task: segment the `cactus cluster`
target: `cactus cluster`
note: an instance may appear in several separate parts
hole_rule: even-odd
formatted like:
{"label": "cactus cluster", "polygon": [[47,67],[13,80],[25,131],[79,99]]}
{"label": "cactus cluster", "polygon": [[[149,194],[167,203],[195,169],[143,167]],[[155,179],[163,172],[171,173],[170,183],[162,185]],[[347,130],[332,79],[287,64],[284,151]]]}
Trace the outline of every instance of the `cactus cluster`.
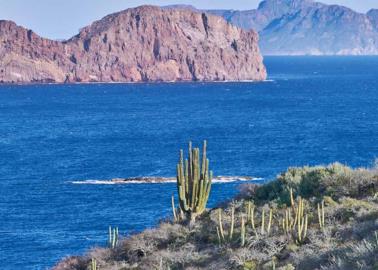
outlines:
{"label": "cactus cluster", "polygon": [[[271,231],[273,220],[273,209],[269,209],[268,223],[267,221],[266,223],[266,216],[265,209],[263,209],[261,214],[260,233],[262,235],[268,234],[269,235]],[[252,206],[252,203],[249,201],[247,204],[247,222],[250,221],[253,230],[256,236],[260,235],[259,234],[257,228],[257,224],[255,216],[255,206]]]}
{"label": "cactus cluster", "polygon": [[112,226],[109,226],[108,235],[108,247],[114,249],[118,244],[118,235],[119,237],[118,227],[112,228]]}
{"label": "cactus cluster", "polygon": [[206,205],[209,197],[213,175],[211,171],[209,171],[209,161],[206,156],[206,150],[207,144],[204,140],[202,159],[200,157],[200,152],[199,148],[192,148],[192,142],[189,143],[189,158],[184,160],[184,154],[182,149],[180,152],[180,160],[177,166],[177,183],[179,202],[180,209],[186,216],[187,220],[191,223],[195,221],[196,217],[202,214],[206,208]]}
{"label": "cactus cluster", "polygon": [[295,240],[297,244],[301,244],[305,241],[307,236],[308,222],[308,214],[304,212],[306,208],[306,204],[305,200],[298,196],[298,203],[294,199],[292,188],[290,191],[291,209],[286,209],[284,217],[282,219],[282,226],[284,233],[292,235]]}
{"label": "cactus cluster", "polygon": [[[240,245],[243,246],[246,244],[247,230],[247,226],[250,222],[253,232],[257,238],[261,235],[269,235],[272,227],[273,221],[273,210],[269,208],[269,215],[266,220],[266,214],[264,209],[262,210],[260,227],[258,230],[255,215],[255,206],[252,206],[252,202],[247,203],[246,213],[240,213]],[[222,209],[218,209],[218,226],[216,227],[218,240],[219,244],[232,241],[234,237],[235,221],[235,209],[234,204],[231,208],[231,217],[229,230],[226,236],[223,225],[222,214]]]}
{"label": "cactus cluster", "polygon": [[[297,245],[301,245],[305,243],[307,239],[307,234],[310,223],[309,222],[309,216],[308,212],[310,208],[308,202],[299,196],[298,198],[294,199],[293,191],[290,189],[290,200],[291,204],[289,208],[283,210],[274,215],[272,208],[257,211],[256,208],[250,200],[245,205],[245,211],[241,211],[239,220],[240,226],[240,245],[245,246],[249,228],[256,239],[257,238],[270,235],[272,233],[273,225],[277,224],[275,231],[278,232],[282,232],[289,237],[294,240]],[[229,225],[225,228],[222,216],[222,209],[218,209],[218,220],[216,230],[218,241],[220,245],[234,240],[234,233],[236,221],[235,214],[235,207],[233,203],[231,207]],[[323,201],[317,205],[318,209],[318,220],[320,228],[323,230],[325,226],[325,216],[324,201]],[[256,214],[258,212],[261,214]]]}
{"label": "cactus cluster", "polygon": [[218,226],[216,227],[219,245],[227,241],[231,241],[233,238],[234,229],[235,223],[235,208],[233,205],[231,208],[231,221],[229,231],[227,234],[227,236],[225,235],[225,231],[223,227],[222,210],[220,207],[218,210]]}

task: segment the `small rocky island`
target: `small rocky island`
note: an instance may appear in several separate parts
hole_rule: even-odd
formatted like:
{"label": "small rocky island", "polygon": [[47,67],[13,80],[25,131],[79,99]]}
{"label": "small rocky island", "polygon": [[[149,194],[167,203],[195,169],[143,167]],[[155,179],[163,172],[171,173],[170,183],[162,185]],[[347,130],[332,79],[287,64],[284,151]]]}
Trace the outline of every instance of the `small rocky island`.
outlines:
{"label": "small rocky island", "polygon": [[57,83],[86,82],[143,82],[176,81],[238,81],[247,80],[260,81],[266,79],[266,72],[258,46],[258,34],[252,30],[243,30],[226,22],[223,18],[198,11],[179,9],[164,9],[153,6],[143,6],[109,15],[82,29],[79,34],[66,41],[56,41],[43,38],[32,31],[17,25],[10,21],[0,21],[0,83],[27,83],[40,82]]}

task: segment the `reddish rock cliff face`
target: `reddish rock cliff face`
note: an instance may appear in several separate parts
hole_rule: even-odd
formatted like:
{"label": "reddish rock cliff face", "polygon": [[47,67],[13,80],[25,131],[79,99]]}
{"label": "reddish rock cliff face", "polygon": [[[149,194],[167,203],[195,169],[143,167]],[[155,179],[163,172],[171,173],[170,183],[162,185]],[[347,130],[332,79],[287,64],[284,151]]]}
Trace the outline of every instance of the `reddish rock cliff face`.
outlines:
{"label": "reddish rock cliff face", "polygon": [[69,40],[62,42],[54,41],[42,38],[31,31],[23,28],[9,21],[0,21],[0,82],[129,82],[152,81],[187,81],[262,80],[266,79],[266,72],[258,46],[258,35],[253,31],[245,31],[229,24],[220,17],[187,10],[162,9],[151,6],[144,6],[128,10],[110,15],[81,30],[79,34]]}

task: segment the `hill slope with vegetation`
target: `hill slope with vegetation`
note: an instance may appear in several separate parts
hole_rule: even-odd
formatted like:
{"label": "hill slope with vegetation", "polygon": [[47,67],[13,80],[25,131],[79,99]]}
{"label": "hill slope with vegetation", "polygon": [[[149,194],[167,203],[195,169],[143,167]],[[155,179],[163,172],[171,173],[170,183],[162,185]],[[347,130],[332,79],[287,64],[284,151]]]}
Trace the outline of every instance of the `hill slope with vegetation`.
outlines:
{"label": "hill slope with vegetation", "polygon": [[[189,208],[179,211],[174,207],[175,219],[161,222],[158,227],[110,243],[108,248],[95,247],[83,256],[67,257],[55,266],[54,270],[74,269],[78,270],[111,269],[285,269],[378,269],[378,166],[368,169],[353,169],[338,163],[325,166],[290,168],[265,185],[246,184],[242,186],[239,195],[232,200],[212,209],[208,209],[199,214],[194,222],[189,222],[185,214]],[[204,163],[205,168],[200,175],[198,183],[204,183],[202,177],[208,179],[208,164]],[[187,180],[187,170],[180,167],[181,161],[178,166],[178,175],[182,172]],[[199,194],[205,196],[202,190]]]}

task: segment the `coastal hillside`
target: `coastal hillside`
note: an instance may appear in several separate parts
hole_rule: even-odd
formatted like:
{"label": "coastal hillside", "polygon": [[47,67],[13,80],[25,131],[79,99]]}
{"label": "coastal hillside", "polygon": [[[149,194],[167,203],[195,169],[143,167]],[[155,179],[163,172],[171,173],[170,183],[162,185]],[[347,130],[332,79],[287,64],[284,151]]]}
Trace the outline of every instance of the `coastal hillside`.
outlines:
{"label": "coastal hillside", "polygon": [[191,227],[175,213],[174,218],[162,221],[158,227],[118,240],[118,229],[110,230],[108,247],[96,247],[83,256],[70,256],[61,261],[52,269],[57,270],[78,270],[99,269],[106,270],[147,269],[215,269],[256,270],[261,269],[302,270],[325,269],[334,270],[377,269],[378,265],[378,167],[367,169],[352,169],[339,163],[335,163],[327,166],[292,168],[278,175],[276,179],[264,185],[244,184],[239,194],[232,201],[226,202],[213,209],[207,209]]}
{"label": "coastal hillside", "polygon": [[258,46],[258,34],[252,30],[242,30],[228,23],[220,17],[191,10],[177,9],[163,9],[152,6],[142,6],[110,15],[82,29],[79,34],[66,41],[55,41],[42,38],[33,32],[10,21],[0,21],[0,82],[9,83],[52,82],[56,83],[71,82],[139,82],[162,81],[216,81],[265,80],[266,72]]}
{"label": "coastal hillside", "polygon": [[247,29],[254,29],[259,32],[261,41],[260,46],[263,54],[268,55],[378,55],[378,22],[377,10],[372,10],[365,14],[359,13],[346,7],[338,5],[328,5],[310,0],[263,0],[256,9],[242,11],[232,10],[208,10],[207,12],[221,16],[234,25]]}

